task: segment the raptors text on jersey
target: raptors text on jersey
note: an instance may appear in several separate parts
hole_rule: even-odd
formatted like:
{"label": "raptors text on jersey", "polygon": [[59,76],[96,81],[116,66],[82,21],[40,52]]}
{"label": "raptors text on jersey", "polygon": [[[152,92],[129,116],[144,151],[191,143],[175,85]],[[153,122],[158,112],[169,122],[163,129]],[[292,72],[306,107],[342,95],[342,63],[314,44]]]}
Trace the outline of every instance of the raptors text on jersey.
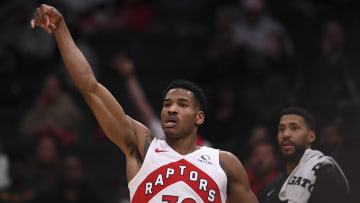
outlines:
{"label": "raptors text on jersey", "polygon": [[219,150],[206,147],[202,147],[198,150],[186,155],[182,155],[173,150],[164,140],[159,140],[155,138],[152,142],[149,148],[143,164],[136,176],[129,182],[130,197],[132,203],[143,203],[147,202],[152,203],[200,203],[204,202],[222,203],[226,203],[226,188],[227,180],[226,175],[220,166],[219,161]]}

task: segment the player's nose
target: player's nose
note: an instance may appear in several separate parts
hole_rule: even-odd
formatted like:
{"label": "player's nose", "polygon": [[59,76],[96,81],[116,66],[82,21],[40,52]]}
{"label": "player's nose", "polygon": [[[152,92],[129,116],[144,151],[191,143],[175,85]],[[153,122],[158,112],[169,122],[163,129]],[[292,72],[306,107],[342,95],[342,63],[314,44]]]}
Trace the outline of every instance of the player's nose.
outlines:
{"label": "player's nose", "polygon": [[169,115],[170,114],[174,114],[178,113],[178,109],[176,105],[173,104],[173,106],[172,104],[168,110]]}

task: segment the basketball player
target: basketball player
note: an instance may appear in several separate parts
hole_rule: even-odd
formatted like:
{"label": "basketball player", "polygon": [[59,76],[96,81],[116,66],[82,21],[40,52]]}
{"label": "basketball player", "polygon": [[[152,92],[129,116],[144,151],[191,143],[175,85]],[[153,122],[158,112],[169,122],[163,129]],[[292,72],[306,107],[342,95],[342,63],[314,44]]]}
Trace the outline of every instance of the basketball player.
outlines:
{"label": "basketball player", "polygon": [[208,202],[225,203],[227,199],[232,203],[246,202],[248,203],[257,202],[256,198],[249,187],[247,175],[240,161],[230,153],[205,147],[198,147],[195,143],[197,129],[204,121],[205,100],[199,88],[191,83],[185,82],[174,82],[166,89],[161,114],[161,124],[166,137],[164,141],[152,137],[150,132],[145,126],[126,115],[120,105],[106,88],[98,83],[86,59],[74,43],[61,14],[54,8],[43,4],[35,11],[35,18],[31,22],[31,27],[39,26],[49,33],[54,33],[63,60],[72,79],[91,109],[108,138],[122,150],[126,157],[126,168],[129,185],[131,202],[138,203],[150,202],[155,203],[163,202],[170,203],[191,203]]}
{"label": "basketball player", "polygon": [[325,155],[319,151],[310,149],[312,144],[316,138],[315,127],[315,121],[312,115],[304,109],[296,107],[291,107],[283,110],[281,116],[278,128],[278,142],[283,159],[285,162],[286,168],[279,176],[266,186],[259,198],[261,203],[278,203],[282,202],[295,203],[340,203],[350,203],[349,187],[348,182],[342,170],[338,165],[335,160]]}

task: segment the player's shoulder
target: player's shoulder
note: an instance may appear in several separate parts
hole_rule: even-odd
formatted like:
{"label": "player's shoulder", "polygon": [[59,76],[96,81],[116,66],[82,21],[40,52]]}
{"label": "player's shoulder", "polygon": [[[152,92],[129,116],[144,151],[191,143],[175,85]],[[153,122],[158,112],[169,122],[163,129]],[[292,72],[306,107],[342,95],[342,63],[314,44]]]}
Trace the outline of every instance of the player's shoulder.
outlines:
{"label": "player's shoulder", "polygon": [[220,165],[222,168],[228,175],[233,173],[237,173],[245,170],[241,162],[233,153],[226,151],[220,150],[219,155],[219,159]]}
{"label": "player's shoulder", "polygon": [[323,184],[326,184],[336,186],[345,186],[346,184],[346,177],[342,175],[338,169],[331,165],[326,165],[322,167],[316,172],[317,179],[316,183],[323,182]]}
{"label": "player's shoulder", "polygon": [[228,160],[228,159],[232,160],[230,159],[237,159],[238,161],[238,158],[232,153],[228,151],[220,150],[219,151],[219,156],[224,159]]}
{"label": "player's shoulder", "polygon": [[231,163],[235,161],[237,162],[241,162],[240,161],[233,153],[227,151],[219,150],[219,160],[221,164],[221,162],[226,163]]}
{"label": "player's shoulder", "polygon": [[339,172],[336,168],[331,165],[326,165],[322,167],[317,171],[316,175],[319,176],[323,175],[324,176],[339,174]]}

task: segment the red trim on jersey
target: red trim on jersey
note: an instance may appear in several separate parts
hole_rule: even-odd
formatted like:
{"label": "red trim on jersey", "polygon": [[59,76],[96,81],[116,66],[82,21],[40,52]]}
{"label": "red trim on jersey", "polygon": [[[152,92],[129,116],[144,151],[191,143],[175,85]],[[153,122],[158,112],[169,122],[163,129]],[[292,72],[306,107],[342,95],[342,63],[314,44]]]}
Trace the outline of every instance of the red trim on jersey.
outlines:
{"label": "red trim on jersey", "polygon": [[[134,194],[132,201],[134,203],[143,203],[147,202],[153,198],[154,196],[167,187],[177,182],[182,181],[192,188],[199,196],[204,202],[209,202],[208,200],[209,190],[215,190],[216,194],[215,195],[214,203],[220,203],[222,202],[219,188],[215,181],[208,175],[203,171],[184,159],[167,164],[155,170],[147,176],[139,186]],[[201,178],[207,180],[207,185],[206,190],[208,191],[199,190],[199,182]],[[152,190],[152,194],[145,194],[146,186],[145,184],[149,182],[153,183]],[[162,174],[163,180],[164,185],[154,185],[159,174]],[[190,172],[195,170],[198,174],[197,180],[195,181],[190,180]],[[169,168],[174,169],[175,173],[166,178],[167,169]],[[186,166],[186,169],[183,170],[183,175],[181,175],[181,170],[179,166]],[[173,193],[168,195],[174,195]]]}

